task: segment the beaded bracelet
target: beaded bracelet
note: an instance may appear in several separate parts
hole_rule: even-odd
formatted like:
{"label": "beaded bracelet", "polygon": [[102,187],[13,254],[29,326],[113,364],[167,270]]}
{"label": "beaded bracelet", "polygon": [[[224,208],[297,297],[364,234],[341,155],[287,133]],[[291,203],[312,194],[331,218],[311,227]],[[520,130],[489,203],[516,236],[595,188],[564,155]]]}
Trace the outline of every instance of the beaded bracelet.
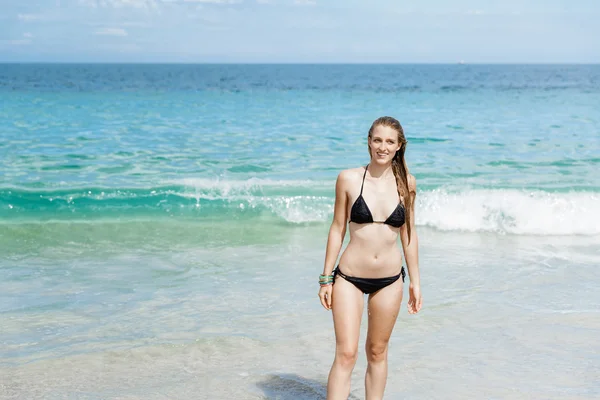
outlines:
{"label": "beaded bracelet", "polygon": [[319,283],[321,286],[325,286],[333,284],[333,275],[326,275],[323,274],[319,275]]}

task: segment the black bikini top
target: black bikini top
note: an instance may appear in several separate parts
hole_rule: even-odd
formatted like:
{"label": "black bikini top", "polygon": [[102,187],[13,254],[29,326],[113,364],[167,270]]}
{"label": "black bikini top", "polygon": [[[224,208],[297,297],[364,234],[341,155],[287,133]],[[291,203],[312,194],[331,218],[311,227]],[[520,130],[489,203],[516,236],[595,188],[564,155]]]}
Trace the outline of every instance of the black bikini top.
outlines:
{"label": "black bikini top", "polygon": [[354,222],[359,224],[372,223],[383,223],[398,228],[404,224],[405,220],[405,210],[402,204],[400,202],[395,209],[385,221],[374,221],[371,212],[362,195],[367,169],[366,165],[362,181],[360,194],[352,206],[350,214],[350,222]]}

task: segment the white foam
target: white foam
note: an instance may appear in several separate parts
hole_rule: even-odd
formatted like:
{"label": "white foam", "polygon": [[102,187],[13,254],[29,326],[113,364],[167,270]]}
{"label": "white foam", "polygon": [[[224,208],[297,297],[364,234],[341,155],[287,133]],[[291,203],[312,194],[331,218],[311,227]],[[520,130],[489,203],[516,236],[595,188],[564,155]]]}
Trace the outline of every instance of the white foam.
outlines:
{"label": "white foam", "polygon": [[[487,232],[532,235],[600,235],[600,194],[592,192],[551,192],[510,189],[465,189],[461,190],[438,189],[430,191],[419,191],[416,204],[416,224],[446,231]],[[288,222],[294,223],[317,222],[330,222],[333,212],[333,192],[334,182],[302,180],[275,180],[254,178],[249,180],[185,179],[172,182],[190,188],[184,193],[172,193],[184,197],[211,200],[223,200],[237,202],[241,208],[247,207],[257,209],[263,207]]]}
{"label": "white foam", "polygon": [[484,231],[517,234],[548,235],[600,235],[600,196],[595,193],[578,192],[552,193],[537,191],[528,192],[508,189],[496,190],[470,190],[459,192],[452,192],[444,190],[436,190],[419,194],[415,211],[417,223],[443,230],[456,230],[473,232]]}
{"label": "white foam", "polygon": [[295,196],[293,197],[282,197],[271,199],[267,202],[268,208],[274,213],[288,222],[295,223],[317,222],[326,221],[333,213],[333,205],[330,198],[326,198],[314,196]]}
{"label": "white foam", "polygon": [[182,178],[184,179],[170,180],[163,183],[180,185],[200,190],[213,190],[227,193],[233,190],[238,191],[275,187],[280,188],[305,188],[308,190],[316,188],[328,188],[333,190],[336,181],[297,180],[280,180],[252,178],[245,180],[233,180],[216,178],[212,179],[196,178]]}

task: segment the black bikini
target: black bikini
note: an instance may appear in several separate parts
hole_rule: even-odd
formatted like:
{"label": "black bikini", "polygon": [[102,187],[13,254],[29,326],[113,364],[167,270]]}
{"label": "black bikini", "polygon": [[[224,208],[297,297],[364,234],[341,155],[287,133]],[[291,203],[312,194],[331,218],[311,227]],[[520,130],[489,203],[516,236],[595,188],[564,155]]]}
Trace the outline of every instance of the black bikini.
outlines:
{"label": "black bikini", "polygon": [[[365,172],[363,176],[360,193],[352,206],[350,214],[350,222],[361,224],[370,223],[383,223],[398,228],[402,226],[405,222],[405,209],[400,202],[395,209],[385,221],[374,221],[371,212],[362,195],[367,169],[365,166]],[[404,267],[401,268],[400,274],[391,277],[377,278],[361,278],[349,276],[341,272],[338,265],[333,272],[334,278],[339,275],[344,279],[354,285],[365,294],[370,294],[394,283],[401,277],[404,283],[406,273]]]}
{"label": "black bikini", "polygon": [[366,178],[367,167],[365,167],[365,172],[363,176],[360,193],[352,206],[350,214],[350,222],[354,222],[359,224],[370,223],[383,223],[398,228],[404,224],[405,220],[405,210],[402,204],[400,202],[395,209],[385,221],[374,221],[371,212],[362,195],[363,191],[365,176]]}
{"label": "black bikini", "polygon": [[405,270],[402,266],[400,274],[391,277],[377,278],[362,278],[354,277],[346,275],[339,270],[339,265],[333,270],[334,282],[336,275],[340,276],[345,280],[353,284],[360,290],[365,294],[370,294],[375,292],[381,289],[394,283],[401,277],[403,282],[405,278]]}

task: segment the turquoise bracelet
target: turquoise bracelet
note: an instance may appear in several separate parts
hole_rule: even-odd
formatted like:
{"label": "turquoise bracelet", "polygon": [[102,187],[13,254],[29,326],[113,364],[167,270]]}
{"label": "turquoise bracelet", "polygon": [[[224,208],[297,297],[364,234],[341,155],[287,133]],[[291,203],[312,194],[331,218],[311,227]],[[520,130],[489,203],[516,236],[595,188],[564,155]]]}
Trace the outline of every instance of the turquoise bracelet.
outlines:
{"label": "turquoise bracelet", "polygon": [[326,275],[323,274],[319,275],[319,284],[324,285],[332,284],[334,279],[333,275]]}

